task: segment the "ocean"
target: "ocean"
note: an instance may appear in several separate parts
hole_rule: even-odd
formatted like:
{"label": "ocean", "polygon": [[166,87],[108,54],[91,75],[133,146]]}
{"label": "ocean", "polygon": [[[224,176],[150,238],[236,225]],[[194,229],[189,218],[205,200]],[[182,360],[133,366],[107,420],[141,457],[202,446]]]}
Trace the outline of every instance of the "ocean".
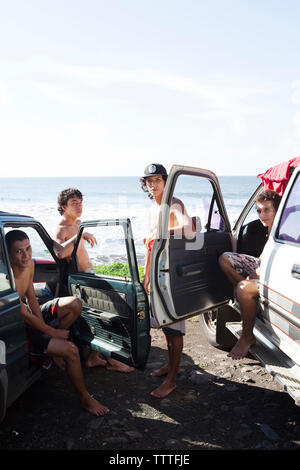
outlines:
{"label": "ocean", "polygon": [[[82,221],[101,219],[127,218],[131,220],[138,262],[142,266],[145,253],[143,240],[149,231],[148,216],[148,210],[152,203],[148,197],[141,189],[138,177],[60,177],[54,178],[42,177],[40,178],[0,178],[0,210],[15,213],[32,216],[41,222],[50,235],[53,235],[60,216],[57,210],[57,195],[63,189],[70,187],[78,188],[83,194],[83,208]],[[219,180],[228,215],[232,225],[237,219],[242,209],[261,181],[253,176],[222,176]],[[87,248],[92,259],[101,259],[101,253],[111,254],[110,260],[124,260],[124,242],[119,235],[114,236],[109,229],[102,233],[97,246],[92,249]],[[206,187],[196,186],[190,184],[182,188],[180,186],[176,195],[193,211],[192,215],[196,215],[198,201],[208,196]],[[42,256],[43,252],[34,253],[35,256]],[[92,233],[92,229],[87,230]]]}

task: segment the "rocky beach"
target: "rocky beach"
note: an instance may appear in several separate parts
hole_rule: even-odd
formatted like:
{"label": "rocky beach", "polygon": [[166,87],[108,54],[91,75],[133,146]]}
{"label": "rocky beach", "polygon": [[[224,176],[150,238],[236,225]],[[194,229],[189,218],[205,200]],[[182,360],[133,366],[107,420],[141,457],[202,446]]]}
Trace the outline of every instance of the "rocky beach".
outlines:
{"label": "rocky beach", "polygon": [[53,367],[9,408],[0,428],[0,450],[36,450],[129,451],[156,451],[181,452],[229,450],[300,450],[300,410],[258,362],[250,355],[242,360],[234,361],[227,356],[227,351],[216,349],[207,344],[202,336],[198,320],[188,320],[181,367],[176,390],[166,398],[161,400],[153,398],[149,393],[161,383],[161,378],[150,376],[150,372],[166,361],[167,353],[164,337],[160,330],[152,330],[152,347],[145,371],[136,370],[128,375],[109,371],[102,367],[95,369],[83,369],[88,390],[104,404],[110,408],[110,413],[104,417],[94,417],[81,409],[65,373]]}

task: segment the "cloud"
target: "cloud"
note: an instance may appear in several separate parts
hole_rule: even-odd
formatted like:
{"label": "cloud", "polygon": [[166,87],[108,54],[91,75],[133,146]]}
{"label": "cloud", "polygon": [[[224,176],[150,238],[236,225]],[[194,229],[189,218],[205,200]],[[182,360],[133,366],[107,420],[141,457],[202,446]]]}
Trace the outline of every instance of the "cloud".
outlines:
{"label": "cloud", "polygon": [[10,71],[6,83],[8,87],[10,82],[14,86],[36,86],[48,96],[67,101],[72,99],[70,87],[80,86],[92,90],[97,88],[102,89],[109,86],[122,84],[132,85],[149,86],[172,91],[195,98],[212,110],[226,111],[231,108],[237,109],[243,107],[243,114],[252,114],[262,111],[256,106],[247,104],[247,99],[263,95],[268,95],[274,91],[274,86],[269,84],[263,86],[254,84],[249,86],[243,85],[228,86],[223,83],[209,84],[204,80],[199,80],[182,75],[172,74],[153,68],[125,68],[61,64],[44,57],[36,56],[27,61],[13,62],[2,68]]}
{"label": "cloud", "polygon": [[188,77],[171,74],[151,68],[139,68],[125,69],[104,67],[94,66],[96,67],[67,65],[51,63],[44,66],[44,70],[62,79],[72,79],[90,86],[102,86],[121,83],[145,85],[149,85],[167,89],[190,95],[208,101],[211,107],[227,107],[232,100],[238,101],[254,95],[270,93],[270,86],[239,86],[209,85]]}
{"label": "cloud", "polygon": [[79,66],[54,63],[47,63],[42,69],[57,80],[75,83],[96,89],[121,84],[145,86],[170,91],[196,99],[192,108],[199,108],[199,112],[184,113],[186,117],[217,121],[226,125],[235,136],[246,136],[248,132],[248,118],[264,115],[265,111],[263,107],[258,104],[257,97],[268,96],[276,90],[273,84],[247,86],[243,84],[239,86],[227,86],[222,83],[212,85],[184,76],[169,73],[151,68],[125,68]]}
{"label": "cloud", "polygon": [[[151,68],[131,68],[88,66],[62,64],[44,57],[36,57],[26,61],[6,64],[0,84],[0,103],[5,104],[0,107],[0,116],[3,122],[1,144],[1,152],[8,156],[8,161],[19,161],[13,168],[6,167],[5,174],[9,175],[13,171],[21,175],[41,172],[40,160],[53,163],[48,171],[55,173],[68,174],[69,168],[66,159],[72,159],[72,171],[81,174],[80,163],[89,161],[84,171],[90,174],[115,173],[124,174],[132,172],[141,159],[151,161],[153,156],[169,164],[173,162],[209,166],[213,164],[215,169],[232,173],[237,159],[241,156],[249,161],[249,168],[265,155],[274,155],[274,133],[279,141],[283,136],[275,131],[283,128],[281,115],[271,115],[280,90],[277,84],[238,81],[237,77],[213,83],[204,77],[199,79]],[[295,115],[295,132],[300,118]],[[291,130],[292,124],[286,120],[285,125]],[[130,160],[131,168],[127,167]]]}

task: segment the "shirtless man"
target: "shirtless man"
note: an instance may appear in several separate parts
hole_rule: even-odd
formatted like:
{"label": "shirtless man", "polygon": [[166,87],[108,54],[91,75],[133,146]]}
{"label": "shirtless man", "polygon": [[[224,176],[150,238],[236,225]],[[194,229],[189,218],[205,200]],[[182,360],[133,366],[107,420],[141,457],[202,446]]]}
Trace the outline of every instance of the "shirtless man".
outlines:
{"label": "shirtless man", "polygon": [[[242,333],[240,338],[228,355],[234,359],[240,359],[244,358],[255,343],[255,338],[253,332],[257,311],[257,300],[259,293],[258,283],[260,264],[260,258],[238,253],[224,252],[219,259],[220,266],[234,286],[236,292],[235,294],[240,306],[242,325]],[[256,206],[258,215],[263,226],[268,228],[268,236],[269,236],[281,198],[278,194],[270,190],[265,190],[256,198]]]}
{"label": "shirtless man", "polygon": [[[83,198],[82,193],[77,189],[69,188],[60,192],[58,199],[58,211],[62,217],[57,227],[54,237],[54,248],[55,252],[60,259],[65,258],[70,259],[73,250],[79,227],[81,223],[80,219],[83,208]],[[134,368],[109,357],[104,360],[99,357],[98,352],[92,350],[86,362],[87,367],[101,366],[105,366],[108,370],[120,372],[133,372]],[[93,267],[84,244],[85,239],[92,247],[97,244],[96,238],[91,234],[87,232],[83,232],[77,251],[77,259],[79,267],[79,271],[84,272],[93,271]]]}
{"label": "shirtless man", "polygon": [[21,306],[21,314],[27,328],[29,348],[36,353],[63,360],[70,380],[79,396],[81,406],[91,413],[98,416],[107,414],[110,410],[101,404],[88,393],[84,383],[78,349],[72,342],[68,341],[69,329],[81,312],[81,301],[75,297],[65,297],[55,299],[40,306],[35,295],[33,284],[34,270],[34,263],[32,259],[32,250],[28,236],[25,232],[18,230],[11,230],[6,235],[6,242],[17,291],[19,295]]}
{"label": "shirtless man", "polygon": [[[153,242],[157,235],[158,218],[166,181],[167,177],[166,169],[160,164],[153,164],[146,167],[144,175],[141,179],[142,188],[155,203],[150,210],[150,233],[145,242],[147,251],[145,263],[143,285],[149,295],[150,270],[151,250]],[[157,398],[163,398],[169,395],[176,387],[176,378],[179,368],[183,347],[183,337],[185,334],[185,325],[184,321],[180,321],[163,329],[166,339],[168,350],[168,363],[159,369],[152,372],[151,376],[161,376],[166,375],[165,381],[157,388],[151,392],[151,395]],[[183,229],[185,236],[189,236],[192,232],[192,222],[188,215],[182,202],[178,199],[173,198],[170,210],[169,232],[172,233],[177,229],[182,236]]]}

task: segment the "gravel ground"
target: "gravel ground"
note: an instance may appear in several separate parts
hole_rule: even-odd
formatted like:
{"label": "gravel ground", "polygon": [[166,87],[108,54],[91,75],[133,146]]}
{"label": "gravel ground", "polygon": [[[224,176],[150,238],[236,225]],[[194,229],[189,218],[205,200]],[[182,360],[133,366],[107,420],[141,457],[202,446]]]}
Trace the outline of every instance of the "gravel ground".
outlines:
{"label": "gravel ground", "polygon": [[184,349],[177,389],[167,398],[161,400],[150,397],[150,392],[161,382],[161,378],[152,377],[148,374],[167,360],[167,351],[162,331],[152,330],[152,346],[146,370],[127,374],[108,371],[104,368],[83,369],[88,390],[112,411],[104,417],[95,417],[80,409],[76,396],[65,374],[54,367],[18,399],[8,410],[5,418],[0,427],[0,450],[80,450],[117,451],[162,450],[170,452],[180,451],[189,452],[203,450],[300,450],[300,410],[289,395],[282,391],[280,387],[257,361],[250,356],[238,361],[227,358],[227,352],[213,348],[204,341],[198,321],[187,321],[187,332],[184,342]]}

